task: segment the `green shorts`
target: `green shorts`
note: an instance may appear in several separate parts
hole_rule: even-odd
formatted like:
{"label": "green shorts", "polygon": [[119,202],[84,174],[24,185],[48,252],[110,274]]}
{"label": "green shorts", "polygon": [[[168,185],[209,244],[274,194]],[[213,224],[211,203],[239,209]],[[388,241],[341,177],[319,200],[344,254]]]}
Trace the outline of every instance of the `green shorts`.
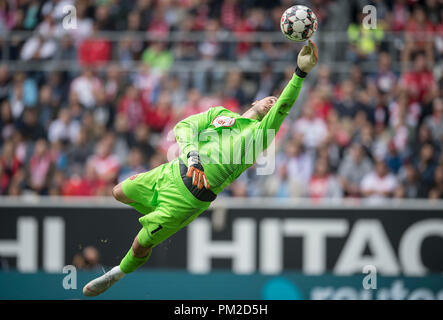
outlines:
{"label": "green shorts", "polygon": [[146,232],[149,239],[147,243],[140,243],[144,246],[155,246],[163,241],[184,227],[188,224],[209,207],[210,202],[201,201],[194,197],[184,184],[180,175],[178,159],[161,165],[147,172],[135,175],[123,181],[122,186],[123,194],[136,203],[131,205],[144,215],[139,220]]}

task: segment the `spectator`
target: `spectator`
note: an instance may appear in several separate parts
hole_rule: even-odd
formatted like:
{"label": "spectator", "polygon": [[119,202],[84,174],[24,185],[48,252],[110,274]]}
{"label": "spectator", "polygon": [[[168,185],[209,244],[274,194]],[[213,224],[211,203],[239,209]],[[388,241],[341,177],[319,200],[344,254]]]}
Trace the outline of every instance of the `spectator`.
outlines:
{"label": "spectator", "polygon": [[108,67],[104,84],[105,98],[108,103],[115,104],[117,98],[123,94],[125,88],[128,86],[127,79],[123,70],[118,64],[113,64]]}
{"label": "spectator", "polygon": [[431,144],[437,152],[441,151],[441,144],[435,141],[431,130],[426,124],[422,124],[419,128],[414,142],[410,147],[411,149],[411,153],[413,156],[417,156],[420,152],[421,149],[423,145],[427,144]]}
{"label": "spectator", "polygon": [[51,142],[50,149],[51,158],[54,164],[56,169],[59,171],[64,171],[68,168],[66,168],[67,164],[67,159],[66,152],[64,146],[61,141],[56,141],[52,143]]}
{"label": "spectator", "polygon": [[434,174],[434,180],[430,190],[429,189],[428,198],[434,199],[443,198],[443,166],[441,165],[440,165],[435,169]]}
{"label": "spectator", "polygon": [[293,135],[301,135],[303,140],[304,145],[309,149],[314,149],[320,145],[327,137],[327,128],[325,122],[320,118],[315,117],[313,108],[309,104],[303,108],[303,112],[302,117],[295,122],[293,126]]}
{"label": "spectator", "polygon": [[400,83],[400,87],[403,92],[406,92],[409,98],[409,104],[416,102],[418,102],[422,107],[432,101],[432,99],[436,97],[438,89],[432,71],[428,69],[426,57],[424,54],[419,52],[414,59],[414,68],[410,71],[404,73],[401,78]]}
{"label": "spectator", "polygon": [[230,195],[231,197],[240,198],[244,198],[248,197],[249,190],[248,187],[246,180],[239,177],[240,178],[233,182],[229,189],[230,191]]}
{"label": "spectator", "polygon": [[397,186],[397,181],[394,175],[389,172],[385,162],[378,160],[375,164],[375,170],[365,175],[361,183],[360,187],[364,197],[368,198],[372,200],[376,201],[388,198],[392,196],[394,191]]}
{"label": "spectator", "polygon": [[43,22],[37,27],[35,35],[31,37],[27,40],[23,46],[21,53],[21,59],[26,61],[27,60],[39,60],[48,59],[52,58],[55,54],[57,49],[57,41],[53,38],[61,36],[61,29],[56,24],[53,17],[50,15],[46,15]]}
{"label": "spectator", "polygon": [[287,197],[295,198],[299,197],[301,193],[300,186],[296,181],[290,179],[288,172],[287,164],[284,163],[277,167],[276,172],[266,181],[265,195],[278,198],[289,198]]}
{"label": "spectator", "polygon": [[167,50],[163,42],[154,42],[151,46],[144,51],[142,55],[142,61],[151,67],[155,71],[165,71],[169,70],[172,65],[173,61],[173,56],[171,52]]}
{"label": "spectator", "polygon": [[275,85],[275,76],[272,70],[272,66],[268,63],[265,67],[261,73],[259,77],[259,81],[257,94],[255,98],[255,100],[259,100],[264,98],[268,96],[272,93],[272,90]]}
{"label": "spectator", "polygon": [[181,118],[183,119],[193,114],[203,112],[207,110],[207,106],[204,106],[201,102],[202,98],[202,94],[199,90],[195,88],[192,88],[188,90],[187,94],[187,98],[184,103],[182,107],[182,114]]}
{"label": "spectator", "polygon": [[46,1],[43,5],[41,9],[42,15],[46,16],[50,15],[54,20],[59,20],[65,16],[64,8],[68,5],[72,5],[73,4],[73,0],[59,0],[57,1]]}
{"label": "spectator", "polygon": [[390,126],[395,129],[402,123],[414,129],[418,125],[422,111],[421,105],[417,102],[409,103],[409,99],[407,93],[403,92],[394,100],[389,104],[389,118]]}
{"label": "spectator", "polygon": [[144,122],[147,116],[148,112],[148,105],[146,101],[142,97],[139,91],[133,86],[129,86],[127,89],[125,94],[120,101],[118,107],[118,113],[124,113],[129,122],[128,124],[130,128],[135,128]]}
{"label": "spectator", "polygon": [[349,79],[341,84],[341,96],[338,101],[340,101],[335,105],[335,109],[340,117],[341,118],[347,117],[354,118],[358,110],[357,110],[355,102],[354,91],[354,85]]}
{"label": "spectator", "polygon": [[95,154],[94,154],[88,158],[87,163],[95,169],[97,173],[98,179],[101,180],[107,184],[111,184],[115,183],[119,171],[120,165],[118,158],[115,154],[113,154],[114,139],[111,135],[107,135],[99,141],[98,145],[97,145]]}
{"label": "spectator", "polygon": [[65,175],[63,170],[55,170],[52,176],[51,175],[51,179],[48,190],[48,195],[51,196],[61,196],[62,194],[62,189],[64,182],[66,179]]}
{"label": "spectator", "polygon": [[[177,61],[178,60],[184,61],[193,60],[196,58],[198,53],[197,48],[197,43],[193,41],[185,39],[187,38],[183,36],[183,39],[177,43],[174,47],[174,55]],[[182,24],[179,31],[185,35],[194,30],[195,20],[194,22],[194,17],[190,15],[186,15],[183,20]]]}
{"label": "spectator", "polygon": [[391,172],[395,174],[397,174],[403,164],[403,160],[401,156],[399,154],[396,146],[393,140],[388,145],[388,150],[387,155],[385,159],[386,164]]}
{"label": "spectator", "polygon": [[88,175],[95,172],[94,170],[87,170],[88,174],[87,174],[82,177],[77,173],[73,173],[69,178],[65,180],[61,188],[62,195],[67,196],[91,196],[95,195],[94,185],[93,184],[95,176]]}
{"label": "spectator", "polygon": [[[16,31],[26,31],[25,24],[24,26],[25,15],[24,10],[20,9],[16,9],[18,10],[12,10],[12,15],[13,15],[11,28],[12,27],[11,31],[15,32]],[[18,60],[20,56],[20,51],[23,45],[23,43],[22,39],[17,38],[13,38],[12,41],[10,51],[10,56],[12,60]]]}
{"label": "spectator", "polygon": [[354,197],[358,197],[362,195],[361,190],[361,183],[364,177],[372,171],[372,164],[369,158],[365,154],[363,147],[359,143],[354,143],[350,148],[349,152],[341,163],[339,168],[338,173],[342,188],[346,196]]}
{"label": "spectator", "polygon": [[436,167],[436,159],[435,150],[432,144],[425,144],[421,146],[419,154],[415,157],[414,164],[420,176],[421,182],[423,185],[423,187],[429,189],[433,183],[435,167]]}
{"label": "spectator", "polygon": [[68,109],[64,108],[59,111],[58,118],[52,122],[48,129],[48,135],[49,141],[53,142],[58,141],[66,142],[67,143],[75,141],[79,133],[80,125],[77,121],[72,121],[70,113]]}
{"label": "spectator", "polygon": [[402,168],[399,173],[399,184],[398,188],[402,187],[402,198],[416,198],[425,196],[427,195],[423,193],[423,189],[420,183],[417,171],[411,163],[406,163]]}
{"label": "spectator", "polygon": [[379,56],[378,69],[374,77],[374,79],[377,89],[384,93],[388,94],[392,92],[395,87],[397,83],[397,77],[392,70],[391,60],[391,56],[386,52],[381,52]]}
{"label": "spectator", "polygon": [[1,155],[0,156],[0,194],[4,195],[8,193],[9,187],[12,181],[22,165],[21,161],[17,157],[15,154],[15,147],[13,141],[7,141],[3,146]]}
{"label": "spectator", "polygon": [[71,36],[75,45],[79,44],[85,38],[91,35],[93,28],[93,20],[89,17],[87,13],[88,9],[88,3],[81,1],[75,3],[76,11],[76,16],[77,24],[76,28],[69,30],[69,36]]}
{"label": "spectator", "polygon": [[37,102],[38,96],[38,92],[37,85],[34,79],[26,77],[25,73],[19,72],[14,75],[13,84],[9,99],[11,105],[11,109],[14,117],[16,119],[20,117],[25,107],[34,107]]}
{"label": "spectator", "polygon": [[93,71],[89,68],[84,68],[82,74],[76,78],[72,81],[69,95],[77,97],[79,102],[86,108],[94,108],[96,101],[96,96],[103,87],[102,82],[98,77],[94,75]]}
{"label": "spectator", "polygon": [[48,85],[43,85],[40,89],[39,100],[37,108],[39,112],[39,120],[40,124],[46,128],[50,125],[51,121],[55,118],[58,113],[59,100],[58,102],[53,98],[52,93],[51,87]]}
{"label": "spectator", "polygon": [[23,114],[22,118],[17,122],[16,127],[22,134],[25,139],[33,140],[42,139],[40,138],[46,139],[46,132],[42,125],[38,122],[37,113],[36,109],[26,109]]}
{"label": "spectator", "polygon": [[[57,53],[55,54],[55,58],[61,61],[74,61],[78,60],[78,55],[74,41],[75,41],[72,36],[71,34],[66,34],[62,36]],[[85,59],[84,57],[81,58]]]}
{"label": "spectator", "polygon": [[36,193],[41,195],[48,194],[49,184],[52,173],[54,169],[54,163],[53,163],[50,155],[47,141],[43,139],[36,140],[34,151],[30,159],[27,169],[28,184],[30,189]]}
{"label": "spectator", "polygon": [[12,113],[9,102],[8,101],[4,101],[0,106],[0,146],[2,142],[7,140],[12,137],[13,134],[16,129]]}
{"label": "spectator", "polygon": [[119,178],[118,177],[119,182],[121,182],[131,176],[148,171],[146,166],[144,166],[145,160],[143,156],[143,153],[138,149],[136,148],[132,148],[128,156],[127,164],[121,168]]}
{"label": "spectator", "polygon": [[233,70],[227,74],[225,87],[223,91],[227,99],[231,99],[232,103],[228,103],[228,109],[234,112],[239,112],[239,106],[247,103],[245,95],[246,95],[241,85],[243,80],[243,75],[240,70]]}
{"label": "spectator", "polygon": [[158,132],[162,132],[171,120],[172,118],[172,113],[169,94],[168,92],[162,92],[159,97],[158,101],[155,106],[150,107],[146,114],[146,118],[145,122],[153,131]]}
{"label": "spectator", "polygon": [[334,109],[328,115],[327,119],[328,133],[327,141],[342,148],[344,148],[348,146],[351,140],[352,136],[352,123],[349,118],[340,119]]}
{"label": "spectator", "polygon": [[307,187],[307,191],[308,197],[314,200],[318,200],[324,198],[330,199],[333,198],[342,198],[342,191],[340,185],[334,175],[330,174],[328,162],[324,159],[320,159],[316,161],[314,173],[311,178]]}
{"label": "spectator", "polygon": [[79,63],[83,66],[97,67],[106,64],[110,60],[111,54],[111,44],[106,38],[102,38],[98,36],[99,26],[97,25],[101,22],[96,22],[93,27],[92,37],[87,39],[83,40],[79,46],[78,53]]}
{"label": "spectator", "polygon": [[432,40],[428,33],[433,31],[433,27],[431,22],[427,18],[425,11],[422,6],[416,5],[412,13],[411,17],[406,25],[405,40],[405,47],[402,52],[402,59],[403,67],[406,68],[406,67],[411,55],[418,52],[425,52],[426,56],[426,60],[430,63],[434,62],[433,61],[433,51]]}
{"label": "spectator", "polygon": [[[290,194],[295,197],[302,197],[304,186],[309,182],[313,169],[313,161],[312,156],[306,152],[300,140],[289,140],[285,147],[285,153],[276,163],[276,168],[285,167],[282,172],[278,172],[281,178],[284,178],[287,173],[288,186],[290,186]],[[271,181],[274,178],[270,177]]]}
{"label": "spectator", "polygon": [[200,58],[200,62],[199,66],[202,72],[194,73],[194,86],[201,92],[207,92],[210,88],[209,83],[214,80],[220,80],[222,74],[214,72],[213,68],[214,66],[214,61],[221,53],[222,48],[220,43],[217,39],[217,32],[220,31],[220,25],[218,21],[214,19],[209,19],[205,25],[205,30],[204,37],[203,41],[199,43],[198,48],[198,53]]}
{"label": "spectator", "polygon": [[131,147],[135,147],[141,151],[145,159],[149,161],[154,154],[155,154],[155,150],[150,138],[151,138],[151,130],[149,126],[145,125],[140,125],[142,126],[139,126],[135,129],[134,140],[131,144]]}
{"label": "spectator", "polygon": [[76,137],[69,146],[67,152],[67,167],[69,172],[77,170],[82,167],[89,157],[93,153],[93,149],[92,142],[90,141],[86,131],[82,127],[79,131]]}
{"label": "spectator", "polygon": [[100,270],[101,272],[101,265],[99,264],[100,258],[99,252],[96,247],[90,246],[88,246],[83,249],[82,253],[79,253],[74,256],[72,264],[78,269],[81,270]]}
{"label": "spectator", "polygon": [[363,13],[359,11],[356,23],[351,23],[347,29],[348,37],[350,44],[349,56],[348,58],[355,62],[359,62],[363,60],[374,60],[376,56],[376,51],[379,44],[384,38],[384,32],[379,23],[375,28],[368,28],[364,27],[362,23],[363,17]]}
{"label": "spectator", "polygon": [[409,18],[409,12],[407,7],[408,5],[406,0],[398,0],[400,1],[395,1],[392,12],[393,16],[392,21],[392,30],[395,31],[403,31],[405,28]]}
{"label": "spectator", "polygon": [[0,3],[0,30],[3,31],[9,31],[14,25],[15,21],[14,16],[14,12],[11,7],[9,3],[5,1]]}
{"label": "spectator", "polygon": [[4,64],[0,65],[0,103],[1,103],[7,99],[10,91],[11,89],[11,81],[8,67]]}
{"label": "spectator", "polygon": [[240,7],[238,1],[239,0],[226,0],[228,1],[223,1],[220,12],[221,20],[222,27],[229,30],[232,30],[240,19]]}
{"label": "spectator", "polygon": [[432,114],[425,118],[424,123],[430,130],[432,134],[433,139],[436,144],[443,144],[443,102],[442,98],[436,98],[433,102],[433,110]]}
{"label": "spectator", "polygon": [[104,4],[100,5],[98,5],[95,10],[95,21],[97,26],[97,30],[110,31],[114,30],[115,23],[113,23],[112,18],[110,12],[110,5]]}

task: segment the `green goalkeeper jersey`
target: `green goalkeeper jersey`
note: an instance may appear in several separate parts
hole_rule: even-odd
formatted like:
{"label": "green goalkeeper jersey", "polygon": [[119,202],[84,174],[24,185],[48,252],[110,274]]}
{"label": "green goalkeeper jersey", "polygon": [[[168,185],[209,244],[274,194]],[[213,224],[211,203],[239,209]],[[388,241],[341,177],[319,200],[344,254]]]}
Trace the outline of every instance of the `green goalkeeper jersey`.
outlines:
{"label": "green goalkeeper jersey", "polygon": [[297,98],[303,83],[304,79],[294,74],[275,104],[261,121],[246,118],[223,107],[214,107],[205,112],[190,116],[177,124],[174,129],[175,136],[181,150],[179,158],[186,164],[187,160],[187,154],[191,151],[197,151],[200,155],[201,161],[212,191],[216,194],[220,192],[255,162],[258,156],[269,146]]}

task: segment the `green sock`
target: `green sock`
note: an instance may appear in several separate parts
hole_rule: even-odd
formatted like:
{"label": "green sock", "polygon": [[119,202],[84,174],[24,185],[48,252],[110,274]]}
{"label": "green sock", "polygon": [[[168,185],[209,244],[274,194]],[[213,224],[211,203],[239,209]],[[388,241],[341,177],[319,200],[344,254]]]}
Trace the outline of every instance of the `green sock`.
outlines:
{"label": "green sock", "polygon": [[123,273],[127,274],[132,272],[145,263],[149,258],[152,252],[152,250],[151,249],[146,257],[139,258],[135,257],[134,256],[132,251],[132,247],[131,247],[126,255],[122,260],[120,264],[120,269]]}
{"label": "green sock", "polygon": [[144,247],[149,248],[147,247],[152,247],[152,245],[150,242],[150,238],[148,233],[146,229],[144,228],[142,228],[139,232],[137,236],[137,239],[141,246]]}

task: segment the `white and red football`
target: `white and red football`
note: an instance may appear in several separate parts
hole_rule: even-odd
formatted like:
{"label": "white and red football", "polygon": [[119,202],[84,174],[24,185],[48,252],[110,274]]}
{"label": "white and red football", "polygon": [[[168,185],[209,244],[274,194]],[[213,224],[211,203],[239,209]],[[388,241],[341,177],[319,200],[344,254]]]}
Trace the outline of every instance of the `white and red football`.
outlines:
{"label": "white and red football", "polygon": [[283,14],[281,18],[280,26],[283,33],[288,39],[292,41],[299,42],[307,41],[316,32],[318,25],[317,17],[313,11],[309,8],[305,6],[299,5],[294,5],[286,10]]}

